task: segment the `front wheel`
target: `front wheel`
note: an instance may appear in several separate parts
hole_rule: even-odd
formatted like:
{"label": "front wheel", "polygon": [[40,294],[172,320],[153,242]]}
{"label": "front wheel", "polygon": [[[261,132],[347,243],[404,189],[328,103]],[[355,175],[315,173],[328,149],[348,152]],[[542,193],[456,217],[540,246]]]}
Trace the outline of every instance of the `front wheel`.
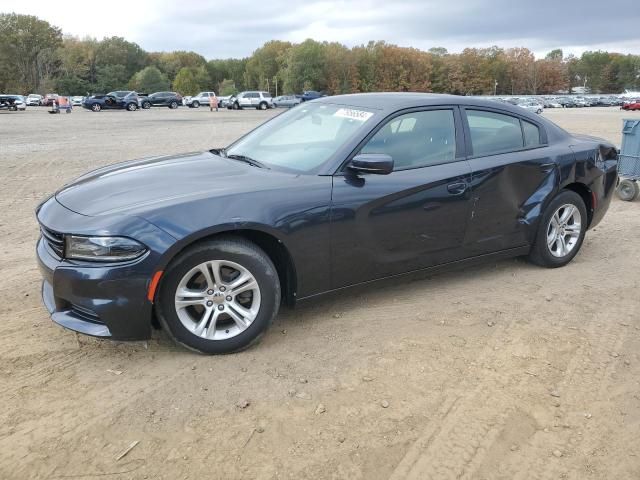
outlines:
{"label": "front wheel", "polygon": [[133,111],[137,110],[138,107],[137,106],[135,103],[129,103],[128,105],[127,103],[126,109],[129,111]]}
{"label": "front wheel", "polygon": [[235,110],[239,110],[240,108],[239,104],[237,103],[239,102],[234,102],[233,105],[232,109]]}
{"label": "front wheel", "polygon": [[102,105],[95,103],[91,105],[91,110],[95,112],[97,112],[101,111],[101,106]]}
{"label": "front wheel", "polygon": [[192,103],[192,107],[194,108],[198,108],[200,107],[200,103],[197,101],[193,101]]}
{"label": "front wheel", "polygon": [[178,108],[178,103],[174,101],[172,101],[169,106],[170,109],[174,109]]}
{"label": "front wheel", "polygon": [[560,267],[569,263],[577,254],[581,247],[586,233],[588,218],[585,204],[581,196],[571,190],[564,190],[553,199],[546,209],[541,219],[529,258],[533,263],[550,268]]}
{"label": "front wheel", "polygon": [[156,300],[158,317],[163,328],[177,343],[196,351],[207,354],[223,354],[242,350],[257,342],[271,324],[279,309],[281,293],[277,271],[271,259],[256,245],[240,237],[225,237],[198,244],[182,253],[169,265],[162,279]]}
{"label": "front wheel", "polygon": [[629,179],[623,179],[616,190],[616,192],[619,198],[624,201],[634,201],[640,194],[640,187],[637,182]]}
{"label": "front wheel", "polygon": [[142,108],[145,109],[150,109],[151,107],[151,103],[149,102],[143,102],[142,104]]}
{"label": "front wheel", "polygon": [[261,102],[259,105],[259,110],[267,110],[268,106],[266,102]]}

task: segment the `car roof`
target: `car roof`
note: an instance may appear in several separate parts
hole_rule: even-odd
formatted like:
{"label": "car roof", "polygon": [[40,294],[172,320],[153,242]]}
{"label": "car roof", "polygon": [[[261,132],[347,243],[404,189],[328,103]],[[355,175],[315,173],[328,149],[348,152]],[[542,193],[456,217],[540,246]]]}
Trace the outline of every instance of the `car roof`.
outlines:
{"label": "car roof", "polygon": [[495,100],[476,97],[442,94],[410,92],[386,92],[384,93],[365,93],[330,96],[312,100],[313,103],[322,103],[342,105],[353,108],[361,108],[378,111],[383,115],[391,114],[400,110],[419,107],[459,105],[488,108],[514,114],[520,117],[527,118],[534,122],[545,126],[548,134],[552,132],[558,136],[564,136],[568,133],[552,122],[533,112],[507,102],[500,102]]}
{"label": "car roof", "polygon": [[[445,94],[402,92],[386,92],[384,93],[369,93],[351,94],[323,97],[313,100],[313,102],[330,103],[381,111],[383,113],[389,113],[408,108],[447,105],[459,105],[485,107],[503,110],[522,116],[524,110],[514,105],[496,100],[467,96],[461,96]],[[529,118],[536,118],[534,115]]]}

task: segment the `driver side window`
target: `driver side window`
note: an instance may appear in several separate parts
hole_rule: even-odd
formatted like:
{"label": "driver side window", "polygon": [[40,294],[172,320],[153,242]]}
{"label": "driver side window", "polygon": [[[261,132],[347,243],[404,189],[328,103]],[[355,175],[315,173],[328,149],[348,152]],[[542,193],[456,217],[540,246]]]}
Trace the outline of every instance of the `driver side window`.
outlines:
{"label": "driver side window", "polygon": [[390,155],[394,161],[394,171],[410,169],[446,163],[454,161],[456,152],[454,115],[451,109],[412,112],[393,118],[374,135],[362,149],[360,153],[373,153]]}

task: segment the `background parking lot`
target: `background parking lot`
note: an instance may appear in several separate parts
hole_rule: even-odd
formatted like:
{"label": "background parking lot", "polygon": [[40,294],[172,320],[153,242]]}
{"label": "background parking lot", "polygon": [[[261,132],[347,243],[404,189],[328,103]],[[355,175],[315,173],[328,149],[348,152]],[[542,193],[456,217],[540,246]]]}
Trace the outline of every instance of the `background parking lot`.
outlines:
{"label": "background parking lot", "polygon": [[[281,111],[148,110],[48,115],[45,108],[28,108],[26,112],[0,112],[0,385],[0,478],[131,478],[136,479],[221,478],[477,479],[640,478],[640,299],[640,204],[615,200],[603,222],[587,235],[582,251],[565,269],[545,270],[516,259],[428,277],[405,279],[349,291],[284,310],[259,346],[239,354],[216,357],[199,356],[176,347],[159,331],[149,343],[110,343],[79,336],[53,325],[41,303],[34,247],[39,233],[33,210],[41,200],[81,173],[116,161],[221,147]],[[569,131],[600,136],[619,145],[622,118],[636,118],[640,113],[601,108],[545,110],[544,114]],[[115,460],[134,441],[140,441],[124,458]]]}

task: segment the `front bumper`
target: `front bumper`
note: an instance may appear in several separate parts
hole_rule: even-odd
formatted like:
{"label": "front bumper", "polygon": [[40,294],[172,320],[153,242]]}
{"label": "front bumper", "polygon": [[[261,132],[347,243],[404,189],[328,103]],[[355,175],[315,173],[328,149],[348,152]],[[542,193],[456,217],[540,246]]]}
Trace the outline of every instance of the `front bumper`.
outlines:
{"label": "front bumper", "polygon": [[[120,217],[125,223],[113,229],[123,228],[137,233],[137,238],[151,249],[141,257],[131,262],[103,264],[62,259],[42,236],[38,241],[36,249],[39,268],[43,277],[42,288],[43,302],[54,322],[70,330],[93,336],[118,340],[142,340],[150,338],[153,303],[146,298],[149,284],[161,254],[152,247],[160,245],[160,250],[165,252],[165,247],[173,243],[173,238],[144,220],[133,217]],[[40,223],[50,229],[63,233],[84,232],[101,217],[87,217],[68,210],[52,198],[43,205],[37,214]],[[132,221],[138,226],[131,230]],[[114,230],[110,233],[98,232],[102,234],[116,234]]]}

